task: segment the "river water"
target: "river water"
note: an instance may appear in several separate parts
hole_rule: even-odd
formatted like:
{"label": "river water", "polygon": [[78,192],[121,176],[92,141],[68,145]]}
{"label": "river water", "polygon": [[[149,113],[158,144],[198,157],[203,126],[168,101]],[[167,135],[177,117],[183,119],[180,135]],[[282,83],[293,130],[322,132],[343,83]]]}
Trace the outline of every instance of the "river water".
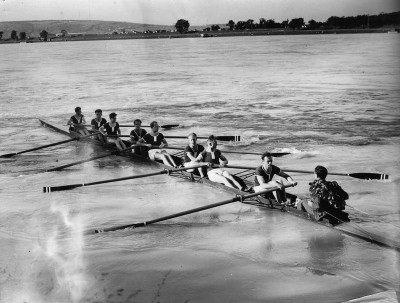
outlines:
{"label": "river water", "polygon": [[[391,175],[387,181],[368,181],[342,176],[327,176],[332,180],[337,180],[349,194],[349,211],[355,228],[378,232],[391,239],[400,239],[400,210],[399,206],[400,98],[400,35],[375,34],[235,37],[200,39],[166,39],[1,45],[0,67],[0,155],[66,139],[66,137],[40,126],[39,118],[64,126],[76,107],[80,105],[88,121],[100,107],[107,119],[110,112],[116,112],[120,123],[129,123],[138,117],[146,124],[155,119],[161,124],[179,123],[180,128],[163,131],[167,135],[186,135],[193,131],[201,135],[240,135],[243,141],[222,144],[222,150],[261,152],[265,150],[292,152],[289,156],[274,159],[275,164],[283,168],[312,171],[318,163],[338,173],[379,172]],[[20,155],[9,159],[0,158],[0,302],[340,302],[388,290],[399,292],[399,252],[378,246],[285,214],[236,203],[142,228],[88,236],[83,234],[84,230],[144,221],[230,198],[229,194],[183,180],[160,176],[44,194],[42,187],[95,181],[150,172],[149,165],[113,156],[86,163],[58,172],[39,173],[44,169],[98,155],[99,149],[79,141]],[[256,166],[261,162],[258,156],[226,154],[231,164]],[[291,192],[304,195],[314,175],[290,173],[299,184]],[[169,144],[182,147],[186,141],[170,139]]]}

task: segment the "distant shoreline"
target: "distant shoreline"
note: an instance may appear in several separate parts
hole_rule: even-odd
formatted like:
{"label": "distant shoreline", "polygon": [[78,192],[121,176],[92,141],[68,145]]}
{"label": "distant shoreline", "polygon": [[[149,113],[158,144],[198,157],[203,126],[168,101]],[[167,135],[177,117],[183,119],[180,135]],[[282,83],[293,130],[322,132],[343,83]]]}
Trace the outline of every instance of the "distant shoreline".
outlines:
{"label": "distant shoreline", "polygon": [[228,30],[224,31],[215,31],[193,32],[182,34],[175,32],[152,33],[148,33],[110,34],[87,34],[70,37],[71,36],[59,37],[52,37],[48,38],[48,41],[44,41],[39,38],[32,38],[25,40],[14,40],[8,39],[4,40],[0,40],[0,44],[19,43],[32,43],[55,42],[83,41],[106,40],[144,39],[146,39],[196,38],[225,37],[261,36],[292,35],[310,35],[333,34],[346,34],[369,33],[399,33],[400,29],[396,28],[379,28],[377,29],[352,29],[306,30],[256,30],[232,31]]}

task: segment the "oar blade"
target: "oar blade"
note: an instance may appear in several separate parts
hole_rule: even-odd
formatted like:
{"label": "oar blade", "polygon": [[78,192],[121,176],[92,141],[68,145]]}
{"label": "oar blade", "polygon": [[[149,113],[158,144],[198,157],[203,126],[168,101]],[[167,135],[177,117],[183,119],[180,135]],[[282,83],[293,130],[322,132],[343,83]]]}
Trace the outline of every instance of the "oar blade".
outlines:
{"label": "oar blade", "polygon": [[178,124],[167,124],[165,125],[161,125],[161,128],[166,129],[175,128],[173,127],[177,127],[180,125]]}
{"label": "oar blade", "polygon": [[216,139],[220,141],[232,141],[236,142],[240,141],[240,136],[216,136]]}
{"label": "oar blade", "polygon": [[16,153],[10,153],[8,154],[0,155],[0,158],[10,158],[18,154]]}
{"label": "oar blade", "polygon": [[385,174],[375,173],[352,173],[348,176],[355,178],[367,180],[385,180],[389,179],[389,175]]}
{"label": "oar blade", "polygon": [[48,193],[58,191],[70,190],[84,185],[80,184],[70,184],[72,185],[59,186],[47,187],[43,187],[43,191],[44,193]]}
{"label": "oar blade", "polygon": [[273,152],[270,154],[274,157],[280,157],[291,154],[290,152]]}

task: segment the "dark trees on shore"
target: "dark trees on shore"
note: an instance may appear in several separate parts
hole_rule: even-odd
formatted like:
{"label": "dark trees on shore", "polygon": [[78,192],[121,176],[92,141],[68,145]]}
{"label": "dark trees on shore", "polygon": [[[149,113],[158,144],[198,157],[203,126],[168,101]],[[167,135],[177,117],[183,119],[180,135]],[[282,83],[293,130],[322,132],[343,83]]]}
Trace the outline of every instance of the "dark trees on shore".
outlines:
{"label": "dark trees on shore", "polygon": [[363,15],[348,17],[338,17],[334,16],[330,17],[324,22],[318,22],[312,19],[306,25],[303,18],[297,18],[290,20],[285,20],[280,23],[276,23],[273,19],[266,20],[265,18],[260,18],[259,23],[255,23],[250,19],[246,21],[237,21],[235,25],[235,21],[231,20],[226,24],[232,30],[261,29],[283,28],[302,29],[332,29],[336,28],[340,29],[361,28],[378,28],[384,26],[400,25],[400,12],[395,12],[391,13],[382,13],[378,15]]}
{"label": "dark trees on shore", "polygon": [[26,40],[26,32],[20,32],[19,35],[19,39],[22,40]]}
{"label": "dark trees on shore", "polygon": [[300,29],[305,25],[304,20],[303,18],[294,18],[296,19],[292,19],[289,23],[288,26],[293,29]]}
{"label": "dark trees on shore", "polygon": [[235,22],[232,20],[228,20],[230,21],[226,24],[230,29],[231,30],[233,30],[235,26]]}
{"label": "dark trees on shore", "polygon": [[47,41],[48,36],[48,32],[46,30],[42,30],[40,33],[40,37],[45,41]]}
{"label": "dark trees on shore", "polygon": [[17,32],[14,30],[12,30],[11,33],[10,38],[13,40],[17,40]]}
{"label": "dark trees on shore", "polygon": [[187,20],[181,19],[180,19],[176,22],[175,26],[176,30],[182,34],[183,33],[187,32],[189,28],[190,24]]}

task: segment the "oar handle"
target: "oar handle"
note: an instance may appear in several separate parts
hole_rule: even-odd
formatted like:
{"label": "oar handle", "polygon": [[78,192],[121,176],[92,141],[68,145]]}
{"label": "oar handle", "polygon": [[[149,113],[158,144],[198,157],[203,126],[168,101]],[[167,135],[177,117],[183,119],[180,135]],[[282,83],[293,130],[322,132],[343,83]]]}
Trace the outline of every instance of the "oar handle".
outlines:
{"label": "oar handle", "polygon": [[[118,226],[107,228],[102,229],[98,229],[86,232],[85,234],[92,234],[119,230],[129,228],[143,227],[152,224],[178,217],[205,210],[213,208],[227,204],[239,201],[243,201],[250,198],[265,194],[265,193],[281,189],[275,185],[275,187],[264,190],[257,193],[250,194],[244,195],[238,195],[234,198],[222,201],[204,206],[192,209],[177,213],[166,216],[152,220],[139,223],[135,223],[131,224]],[[288,185],[283,185],[282,188],[293,187],[298,184],[296,183]]]}

